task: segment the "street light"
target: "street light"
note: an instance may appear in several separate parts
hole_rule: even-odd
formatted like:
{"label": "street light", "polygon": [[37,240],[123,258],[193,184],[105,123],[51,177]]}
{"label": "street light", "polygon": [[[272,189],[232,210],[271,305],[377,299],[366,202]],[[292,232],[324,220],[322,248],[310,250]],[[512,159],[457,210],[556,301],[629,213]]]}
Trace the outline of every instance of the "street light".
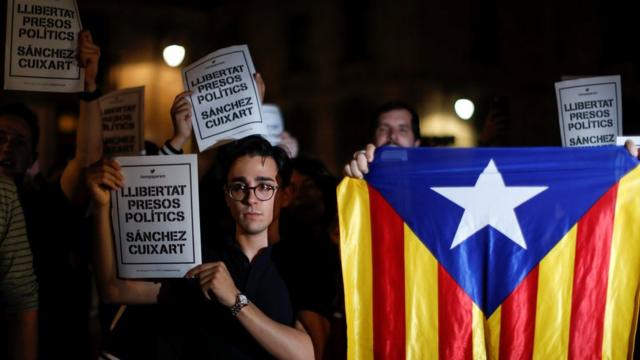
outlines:
{"label": "street light", "polygon": [[185,55],[185,47],[178,45],[171,45],[166,47],[163,51],[163,57],[166,63],[171,67],[176,67],[180,65],[184,59]]}
{"label": "street light", "polygon": [[454,105],[455,112],[457,116],[464,120],[470,119],[473,115],[475,108],[473,102],[468,99],[458,99]]}

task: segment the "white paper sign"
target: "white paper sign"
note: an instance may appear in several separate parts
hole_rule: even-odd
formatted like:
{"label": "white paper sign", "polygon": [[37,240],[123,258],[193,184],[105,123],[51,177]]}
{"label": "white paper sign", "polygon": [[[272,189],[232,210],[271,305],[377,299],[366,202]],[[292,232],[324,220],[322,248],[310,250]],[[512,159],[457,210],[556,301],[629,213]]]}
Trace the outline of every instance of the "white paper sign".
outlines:
{"label": "white paper sign", "polygon": [[79,14],[75,0],[7,0],[7,16],[4,89],[11,90],[19,90],[53,92],[78,92],[84,90],[84,70],[80,69],[76,60],[78,32],[82,29]]}
{"label": "white paper sign", "polygon": [[170,278],[183,277],[188,270],[201,263],[201,250],[199,220],[199,203],[197,178],[197,155],[119,157],[117,159],[121,165],[125,180],[123,188],[111,194],[112,204],[112,221],[119,276],[125,278]]}
{"label": "white paper sign", "polygon": [[262,108],[264,121],[267,131],[265,138],[274,146],[279,144],[281,140],[281,136],[284,130],[283,118],[280,110],[278,106],[274,104],[263,104]]}
{"label": "white paper sign", "polygon": [[193,108],[193,113],[192,117],[194,132],[200,152],[220,141],[239,139],[254,134],[265,134],[266,130],[263,123],[261,106],[258,91],[253,76],[255,70],[246,44],[221,49],[206,56],[185,68],[183,74],[185,89],[194,91],[190,98]]}
{"label": "white paper sign", "polygon": [[606,76],[564,81],[555,83],[562,143],[566,147],[573,147],[611,145],[616,144],[616,136],[622,135],[622,113],[620,76]]}
{"label": "white paper sign", "polygon": [[104,142],[104,155],[112,156],[139,155],[144,148],[143,120],[144,114],[144,87],[136,87],[113,92],[101,97],[98,101],[102,119]]}
{"label": "white paper sign", "polygon": [[640,146],[640,136],[618,136],[616,140],[616,145],[625,145],[625,142],[628,140],[632,140],[635,144],[636,146]]}

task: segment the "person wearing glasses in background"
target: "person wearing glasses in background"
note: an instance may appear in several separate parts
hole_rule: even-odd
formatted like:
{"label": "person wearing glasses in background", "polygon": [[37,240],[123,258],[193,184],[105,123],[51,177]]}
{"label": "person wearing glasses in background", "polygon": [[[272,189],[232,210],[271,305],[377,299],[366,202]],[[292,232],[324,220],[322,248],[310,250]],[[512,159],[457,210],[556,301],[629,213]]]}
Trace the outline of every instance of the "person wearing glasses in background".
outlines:
{"label": "person wearing glasses in background", "polygon": [[232,145],[222,170],[226,180],[224,188],[226,203],[235,222],[235,235],[226,242],[203,239],[203,263],[190,270],[185,279],[166,279],[157,282],[117,278],[109,212],[110,192],[123,186],[123,179],[117,162],[105,159],[90,171],[86,181],[93,194],[94,223],[98,239],[95,256],[100,294],[106,302],[121,303],[157,303],[162,306],[163,324],[157,350],[161,358],[207,359],[212,358],[313,358],[313,348],[310,338],[294,316],[286,286],[271,260],[271,249],[268,245],[268,228],[273,218],[275,195],[278,190],[278,180],[289,159],[284,149],[272,146],[260,136],[251,136],[237,141]]}

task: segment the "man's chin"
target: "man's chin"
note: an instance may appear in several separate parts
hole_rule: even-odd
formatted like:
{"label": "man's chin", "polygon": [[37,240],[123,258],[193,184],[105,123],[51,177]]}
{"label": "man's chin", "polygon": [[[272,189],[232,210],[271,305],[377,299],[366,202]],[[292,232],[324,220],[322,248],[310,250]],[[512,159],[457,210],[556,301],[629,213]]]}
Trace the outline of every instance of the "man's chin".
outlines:
{"label": "man's chin", "polygon": [[268,229],[268,225],[266,226],[262,224],[240,224],[240,226],[244,233],[248,235],[256,235],[260,234],[264,232]]}

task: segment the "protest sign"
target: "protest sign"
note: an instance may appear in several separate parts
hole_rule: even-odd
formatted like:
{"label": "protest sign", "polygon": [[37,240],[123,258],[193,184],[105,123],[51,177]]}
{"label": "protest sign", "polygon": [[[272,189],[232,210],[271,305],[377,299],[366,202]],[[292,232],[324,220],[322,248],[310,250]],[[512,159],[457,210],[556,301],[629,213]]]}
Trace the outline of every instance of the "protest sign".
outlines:
{"label": "protest sign", "polygon": [[564,81],[555,83],[562,143],[566,147],[596,146],[603,145],[612,145],[616,143],[616,137],[622,133],[622,113],[620,76],[605,76]]}
{"label": "protest sign", "polygon": [[79,14],[75,0],[7,0],[7,25],[6,32],[4,89],[11,90],[43,91],[48,92],[78,92],[84,90],[84,70],[79,68],[77,60],[77,40],[81,25]]}
{"label": "protest sign", "polygon": [[263,104],[262,109],[263,113],[263,117],[267,132],[265,138],[274,146],[279,144],[281,140],[281,136],[284,130],[283,119],[280,110],[278,106],[274,104]]}
{"label": "protest sign", "polygon": [[192,117],[194,132],[200,151],[204,150],[220,141],[234,140],[254,134],[266,134],[266,129],[263,122],[260,100],[256,84],[253,77],[255,70],[246,44],[221,49],[208,55],[183,69],[183,78],[186,90],[194,91],[190,98],[193,109]]}
{"label": "protest sign", "polygon": [[125,278],[170,278],[183,277],[188,270],[201,263],[201,252],[199,218],[199,203],[197,177],[197,155],[176,155],[174,156],[155,156],[121,157],[117,159],[121,165],[125,180],[124,187],[111,193],[112,205],[112,221],[119,276]]}
{"label": "protest sign", "polygon": [[632,140],[635,144],[636,146],[640,146],[640,136],[618,136],[616,139],[616,145],[625,145],[625,142],[628,140]]}
{"label": "protest sign", "polygon": [[108,94],[102,97],[98,101],[103,125],[104,143],[104,154],[111,156],[139,155],[144,148],[143,120],[144,112],[144,87],[138,87],[120,90]]}

